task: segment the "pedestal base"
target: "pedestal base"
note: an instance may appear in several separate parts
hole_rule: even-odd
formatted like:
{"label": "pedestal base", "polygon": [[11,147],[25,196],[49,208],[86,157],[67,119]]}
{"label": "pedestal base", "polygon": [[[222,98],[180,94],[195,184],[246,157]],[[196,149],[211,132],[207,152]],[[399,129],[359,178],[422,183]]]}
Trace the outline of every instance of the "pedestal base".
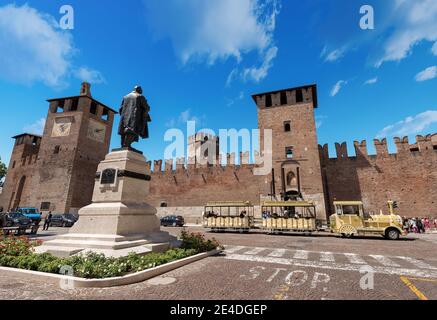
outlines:
{"label": "pedestal base", "polygon": [[[167,233],[160,233],[152,235],[155,241],[145,239],[141,236],[137,237],[110,236],[86,234],[70,234],[59,236],[54,240],[45,242],[44,245],[35,248],[35,253],[49,253],[59,257],[68,257],[80,253],[93,252],[103,254],[108,257],[119,257],[126,256],[132,253],[143,255],[153,252],[163,252],[178,244],[175,239],[171,240]],[[162,242],[156,240],[162,237]]]}
{"label": "pedestal base", "polygon": [[110,183],[102,184],[102,179],[96,181],[93,196],[93,203],[79,211],[79,220],[67,235],[58,236],[55,240],[47,241],[41,246],[36,248],[37,253],[47,252],[59,257],[64,257],[89,251],[100,253],[113,257],[126,256],[130,253],[145,254],[152,252],[161,252],[178,245],[177,239],[169,234],[160,230],[160,222],[156,215],[156,209],[145,202],[149,191],[149,180],[145,172],[146,160],[142,155],[130,150],[112,151],[99,166],[98,170],[101,176],[106,169],[115,173]]}

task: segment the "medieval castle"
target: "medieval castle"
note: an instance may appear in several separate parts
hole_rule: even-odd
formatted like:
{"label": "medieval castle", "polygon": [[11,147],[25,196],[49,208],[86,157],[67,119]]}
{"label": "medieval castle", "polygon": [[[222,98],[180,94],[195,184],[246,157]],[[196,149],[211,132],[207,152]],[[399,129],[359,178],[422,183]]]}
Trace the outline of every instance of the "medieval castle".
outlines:
{"label": "medieval castle", "polygon": [[[188,165],[184,159],[160,161],[149,162],[146,171],[151,173],[152,178],[148,202],[158,208],[160,214],[183,214],[188,222],[200,222],[201,213],[206,201],[250,201],[257,207],[263,199],[302,199],[316,203],[318,217],[324,220],[333,212],[332,202],[336,200],[362,200],[367,211],[378,213],[381,209],[385,211],[387,199],[398,200],[399,214],[406,216],[437,216],[435,202],[437,198],[437,135],[417,136],[415,144],[410,144],[407,138],[395,138],[397,153],[389,153],[386,140],[374,140],[376,155],[368,155],[366,141],[355,142],[355,156],[348,155],[346,143],[335,145],[337,158],[329,158],[328,145],[320,146],[317,139],[314,111],[318,106],[316,84],[253,95],[258,111],[258,122],[262,143],[264,129],[271,129],[273,133],[273,168],[270,174],[263,176],[254,175],[255,164],[251,164],[249,153],[240,153],[238,162],[235,154],[228,154],[226,163],[210,161],[207,154],[198,153],[203,144],[208,143],[218,147],[219,138],[201,133],[189,139],[188,154],[195,157]],[[25,133],[14,137],[15,141],[3,192],[0,196],[0,206],[7,210],[22,206],[39,207],[43,212],[76,213],[82,207],[90,203],[98,164],[108,154],[115,111],[92,97],[89,84],[83,82],[80,95],[49,100],[49,109],[43,137]]]}

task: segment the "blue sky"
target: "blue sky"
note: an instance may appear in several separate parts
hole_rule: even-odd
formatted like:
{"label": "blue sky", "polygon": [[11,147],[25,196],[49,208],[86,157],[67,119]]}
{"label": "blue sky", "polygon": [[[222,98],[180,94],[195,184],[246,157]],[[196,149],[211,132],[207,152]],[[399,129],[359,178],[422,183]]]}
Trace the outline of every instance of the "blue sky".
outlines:
{"label": "blue sky", "polygon": [[[161,159],[168,142],[164,142],[164,133],[171,127],[184,128],[187,120],[196,120],[199,128],[206,127],[216,130],[223,128],[257,128],[256,108],[250,96],[254,93],[314,83],[318,85],[319,107],[316,111],[320,144],[329,143],[332,154],[334,148],[333,143],[347,141],[352,151],[352,141],[387,136],[393,150],[392,136],[409,136],[413,143],[415,134],[437,133],[437,0],[388,0],[384,1],[332,0],[299,1],[295,0],[154,0],[104,1],[91,0],[51,1],[0,1],[0,89],[1,103],[0,158],[8,163],[13,141],[9,138],[24,131],[40,132],[48,107],[45,99],[77,94],[82,80],[90,81],[95,98],[117,109],[123,96],[136,84],[141,84],[152,108],[151,139],[136,145],[151,159]],[[363,30],[359,27],[360,7],[365,4],[372,5],[375,13],[375,30]],[[59,27],[60,7],[67,4],[74,8],[74,29],[65,31]],[[112,147],[118,147],[119,140],[114,129]]]}

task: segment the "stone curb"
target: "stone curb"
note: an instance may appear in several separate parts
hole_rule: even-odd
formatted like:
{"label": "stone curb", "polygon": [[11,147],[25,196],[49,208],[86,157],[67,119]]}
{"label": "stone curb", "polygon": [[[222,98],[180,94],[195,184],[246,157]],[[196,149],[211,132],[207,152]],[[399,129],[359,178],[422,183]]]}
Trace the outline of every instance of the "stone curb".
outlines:
{"label": "stone curb", "polygon": [[62,275],[12,268],[0,267],[0,271],[18,276],[22,279],[25,278],[31,280],[39,280],[52,283],[59,285],[61,289],[92,288],[100,288],[120,286],[128,285],[144,281],[197,261],[201,260],[205,258],[219,254],[222,250],[214,250],[208,252],[199,254],[162,265],[136,273],[120,277],[101,279],[87,279]]}

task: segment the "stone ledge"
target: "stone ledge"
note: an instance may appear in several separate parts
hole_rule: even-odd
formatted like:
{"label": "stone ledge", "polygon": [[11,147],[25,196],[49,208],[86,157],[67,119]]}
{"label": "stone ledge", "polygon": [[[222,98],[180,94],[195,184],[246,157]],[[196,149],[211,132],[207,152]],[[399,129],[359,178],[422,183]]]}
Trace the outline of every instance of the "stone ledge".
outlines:
{"label": "stone ledge", "polygon": [[61,282],[73,289],[82,288],[100,288],[122,286],[142,282],[181,267],[208,257],[219,254],[222,251],[218,249],[199,254],[162,265],[136,273],[130,274],[120,277],[101,279],[86,279],[77,277],[73,277],[55,274],[12,268],[0,267],[0,271],[9,273],[32,280],[40,280],[45,282],[56,283],[61,287]]}

